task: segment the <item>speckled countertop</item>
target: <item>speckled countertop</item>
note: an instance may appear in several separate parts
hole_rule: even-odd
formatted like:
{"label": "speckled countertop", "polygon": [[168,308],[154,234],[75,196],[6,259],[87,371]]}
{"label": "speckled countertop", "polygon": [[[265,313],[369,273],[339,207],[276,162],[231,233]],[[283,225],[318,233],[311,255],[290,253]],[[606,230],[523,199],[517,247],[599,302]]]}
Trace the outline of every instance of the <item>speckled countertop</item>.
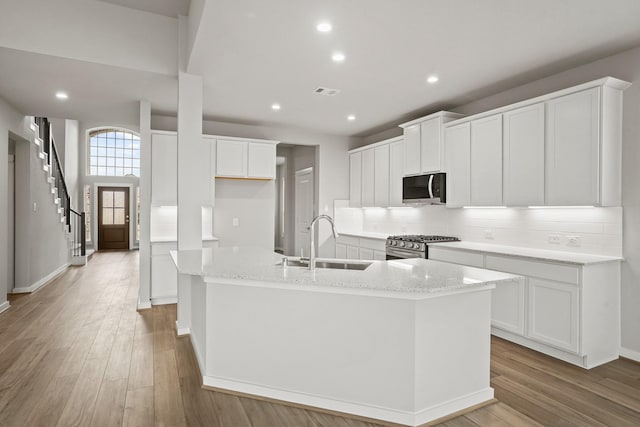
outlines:
{"label": "speckled countertop", "polygon": [[620,257],[596,255],[590,254],[549,250],[504,245],[490,244],[475,242],[459,241],[461,242],[451,242],[430,244],[431,247],[436,246],[446,248],[457,249],[470,251],[529,258],[544,261],[558,262],[582,265],[624,260]]}
{"label": "speckled countertop", "polygon": [[180,273],[203,276],[205,282],[211,282],[222,278],[240,282],[244,281],[259,282],[264,285],[277,287],[306,286],[315,290],[322,288],[326,291],[356,290],[374,295],[413,299],[434,297],[475,290],[493,288],[495,283],[518,280],[521,276],[488,270],[423,259],[415,259],[384,261],[374,261],[365,271],[317,268],[314,272],[302,267],[281,267],[282,255],[264,249],[252,247],[224,247],[186,251],[170,251],[171,255]]}

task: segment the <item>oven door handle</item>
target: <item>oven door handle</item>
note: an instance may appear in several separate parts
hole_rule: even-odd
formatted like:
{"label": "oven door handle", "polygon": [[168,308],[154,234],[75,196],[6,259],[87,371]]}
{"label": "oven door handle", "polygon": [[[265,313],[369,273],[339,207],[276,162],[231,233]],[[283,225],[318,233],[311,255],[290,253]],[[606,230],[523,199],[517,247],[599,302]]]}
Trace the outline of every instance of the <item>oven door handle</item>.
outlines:
{"label": "oven door handle", "polygon": [[394,248],[393,250],[387,250],[386,253],[387,255],[396,256],[404,258],[421,258],[421,257],[420,253],[412,251],[408,251]]}
{"label": "oven door handle", "polygon": [[434,176],[436,176],[432,174],[429,176],[428,187],[429,196],[432,200],[434,197],[433,188],[433,184]]}

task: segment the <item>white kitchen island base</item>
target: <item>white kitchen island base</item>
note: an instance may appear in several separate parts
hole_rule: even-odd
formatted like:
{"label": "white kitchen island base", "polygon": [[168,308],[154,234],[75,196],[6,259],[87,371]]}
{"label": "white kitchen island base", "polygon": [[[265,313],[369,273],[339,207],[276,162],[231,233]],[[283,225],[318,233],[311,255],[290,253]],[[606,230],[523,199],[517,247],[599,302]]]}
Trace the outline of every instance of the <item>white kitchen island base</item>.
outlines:
{"label": "white kitchen island base", "polygon": [[490,343],[490,289],[425,299],[405,299],[313,291],[308,289],[275,289],[264,284],[233,280],[206,282],[192,285],[192,323],[191,338],[203,376],[203,385],[414,426],[492,399],[493,391],[489,385]]}
{"label": "white kitchen island base", "polygon": [[373,262],[365,271],[322,269],[311,271],[303,268],[278,266],[281,256],[255,248],[220,248],[200,251],[182,251],[171,254],[188,288],[178,287],[178,329],[189,332],[205,386],[375,419],[416,426],[491,400],[494,394],[490,384],[490,337],[491,293],[497,282],[516,281],[519,276],[421,259]]}

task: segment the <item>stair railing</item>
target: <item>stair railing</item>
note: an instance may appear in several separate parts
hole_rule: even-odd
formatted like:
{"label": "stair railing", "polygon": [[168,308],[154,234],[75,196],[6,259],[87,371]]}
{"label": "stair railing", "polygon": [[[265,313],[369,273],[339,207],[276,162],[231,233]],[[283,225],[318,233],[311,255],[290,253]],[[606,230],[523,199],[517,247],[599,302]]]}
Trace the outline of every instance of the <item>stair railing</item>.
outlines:
{"label": "stair railing", "polygon": [[72,256],[86,256],[86,221],[85,212],[78,212],[70,208],[71,218],[71,227],[72,239],[71,243],[72,252]]}

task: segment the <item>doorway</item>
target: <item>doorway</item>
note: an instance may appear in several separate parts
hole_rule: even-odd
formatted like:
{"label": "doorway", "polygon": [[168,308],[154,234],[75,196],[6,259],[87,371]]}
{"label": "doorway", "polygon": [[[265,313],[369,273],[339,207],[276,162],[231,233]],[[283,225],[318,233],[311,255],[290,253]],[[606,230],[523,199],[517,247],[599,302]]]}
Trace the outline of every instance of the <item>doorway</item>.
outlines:
{"label": "doorway", "polygon": [[129,250],[129,187],[98,187],[98,250]]}
{"label": "doorway", "polygon": [[7,205],[8,213],[8,219],[7,223],[8,227],[7,251],[8,255],[7,266],[7,281],[6,288],[7,292],[11,292],[15,286],[15,153],[15,143],[11,140],[9,141],[8,170],[8,201]]}
{"label": "doorway", "polygon": [[296,172],[295,177],[295,255],[309,257],[310,239],[310,232],[308,228],[313,218],[314,182],[313,168],[311,167]]}

